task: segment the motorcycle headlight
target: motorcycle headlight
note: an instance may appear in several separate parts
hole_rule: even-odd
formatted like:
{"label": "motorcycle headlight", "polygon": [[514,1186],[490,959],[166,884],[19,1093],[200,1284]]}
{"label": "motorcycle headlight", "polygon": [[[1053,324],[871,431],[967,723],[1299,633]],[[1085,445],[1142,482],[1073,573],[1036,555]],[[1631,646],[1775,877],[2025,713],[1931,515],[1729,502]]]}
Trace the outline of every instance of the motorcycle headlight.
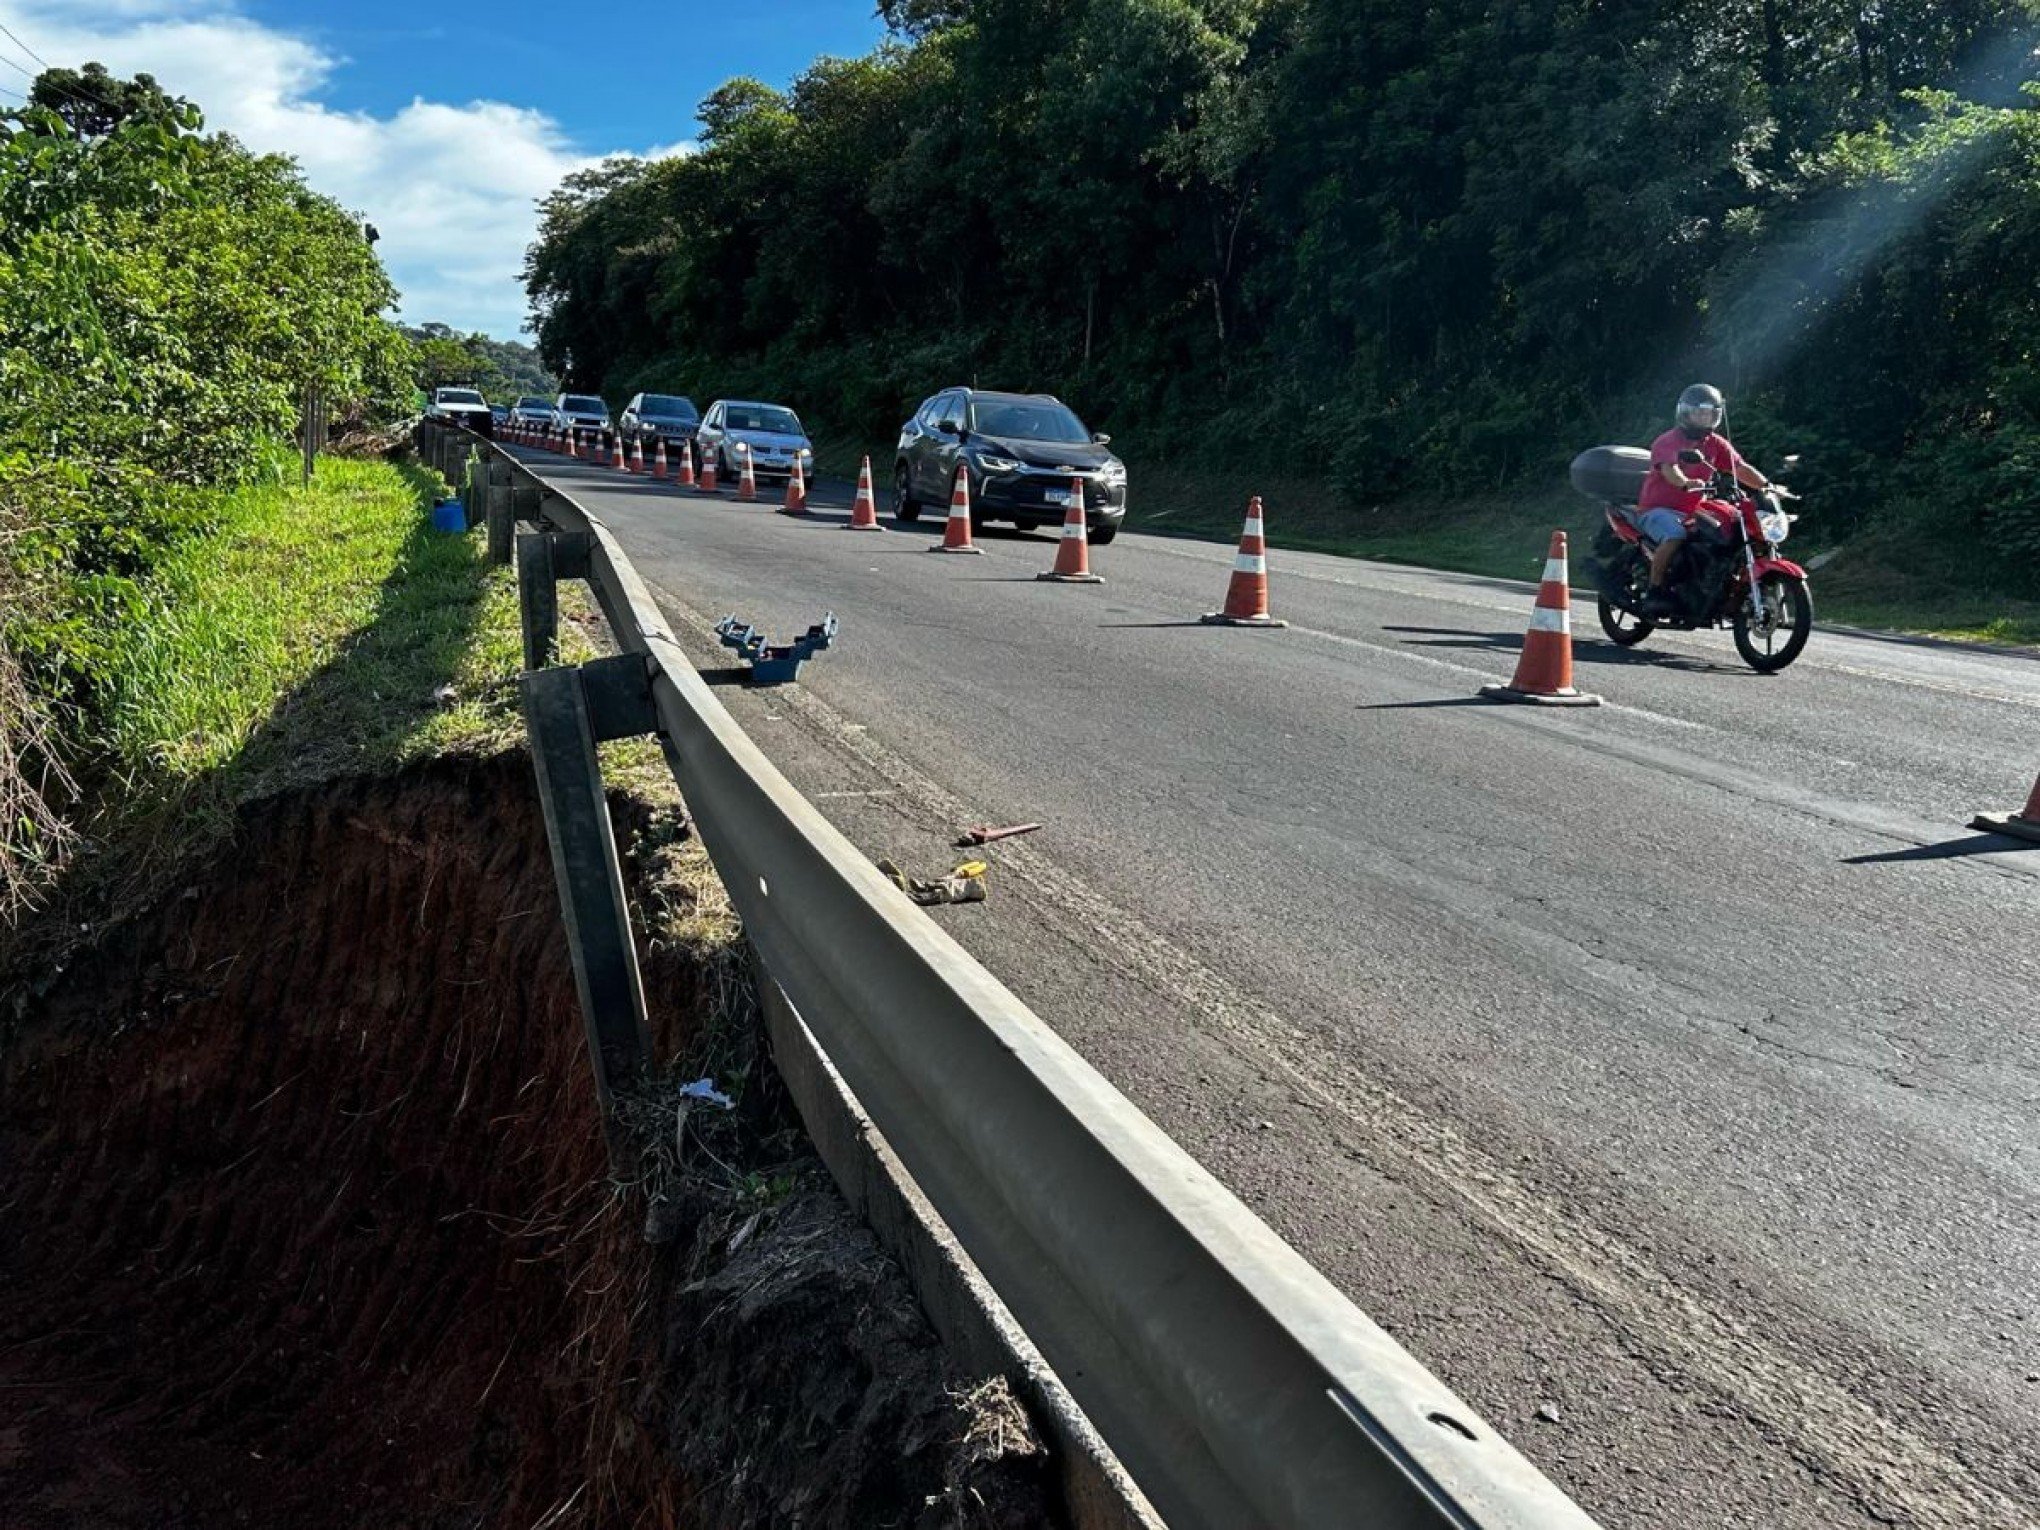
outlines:
{"label": "motorcycle headlight", "polygon": [[1774,544],[1779,544],[1787,539],[1790,529],[1789,517],[1781,510],[1773,509],[1762,512],[1759,517],[1759,523],[1767,540]]}

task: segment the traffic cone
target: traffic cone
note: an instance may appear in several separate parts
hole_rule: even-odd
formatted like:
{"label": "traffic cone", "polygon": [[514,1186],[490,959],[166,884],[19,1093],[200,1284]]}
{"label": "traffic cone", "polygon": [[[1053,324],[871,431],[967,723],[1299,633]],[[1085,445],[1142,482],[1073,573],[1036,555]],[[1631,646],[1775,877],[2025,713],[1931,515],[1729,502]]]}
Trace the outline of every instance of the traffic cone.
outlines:
{"label": "traffic cone", "polygon": [[612,456],[611,467],[616,470],[629,471],[629,466],[620,434],[612,434],[611,439]]}
{"label": "traffic cone", "polygon": [[2036,778],[2033,788],[2023,809],[2019,813],[2005,814],[1979,814],[1971,821],[1970,828],[2005,835],[2040,843],[2040,778]]}
{"label": "traffic cone", "polygon": [[1554,531],[1536,601],[1514,677],[1507,685],[1481,686],[1479,694],[1501,700],[1553,706],[1599,706],[1602,698],[1575,690],[1573,683],[1566,535],[1563,531]]}
{"label": "traffic cone", "polygon": [[1205,623],[1266,628],[1285,628],[1288,622],[1274,619],[1269,615],[1266,553],[1261,499],[1256,495],[1250,499],[1224,607],[1221,611],[1207,613],[1201,618]]}
{"label": "traffic cone", "polygon": [[885,529],[877,519],[872,481],[870,460],[868,456],[863,457],[851,517],[845,529],[880,531]]}
{"label": "traffic cone", "polygon": [[634,437],[632,441],[628,465],[628,470],[634,474],[642,474],[645,470],[645,465],[642,450],[641,438]]}
{"label": "traffic cone", "polygon": [[719,455],[718,451],[704,450],[697,487],[700,493],[714,493],[717,487],[717,467]]}
{"label": "traffic cone", "polygon": [[953,488],[950,508],[943,542],[925,549],[930,552],[960,554],[981,554],[982,550],[973,544],[971,537],[971,518],[968,470],[959,465]]}
{"label": "traffic cone", "polygon": [[780,513],[799,515],[806,513],[806,486],[798,454],[796,452],[788,480],[786,495]]}
{"label": "traffic cone", "polygon": [[565,440],[565,455],[570,458],[578,458],[580,454],[578,450],[578,430],[570,427],[563,432]]}
{"label": "traffic cone", "polygon": [[669,477],[669,467],[664,437],[659,436],[652,472],[653,479],[663,481]]}
{"label": "traffic cone", "polygon": [[1088,559],[1088,528],[1082,479],[1073,480],[1053,570],[1036,575],[1038,581],[1098,584],[1104,581],[1090,570]]}
{"label": "traffic cone", "polygon": [[695,475],[693,461],[693,448],[691,439],[683,439],[680,459],[676,482],[679,487],[690,488],[695,486]]}
{"label": "traffic cone", "polygon": [[741,502],[754,502],[757,497],[757,487],[753,459],[747,443],[739,441],[737,447],[741,464],[737,497]]}

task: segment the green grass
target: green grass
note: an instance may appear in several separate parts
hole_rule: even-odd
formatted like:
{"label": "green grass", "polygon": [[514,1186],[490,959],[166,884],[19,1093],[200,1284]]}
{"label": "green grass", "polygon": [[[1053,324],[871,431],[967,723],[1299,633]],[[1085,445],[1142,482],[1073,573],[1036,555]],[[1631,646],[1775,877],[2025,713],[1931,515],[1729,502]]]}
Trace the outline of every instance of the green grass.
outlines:
{"label": "green grass", "polygon": [[246,489],[227,498],[216,530],[179,546],[151,583],[142,613],[123,629],[111,668],[116,675],[104,735],[107,764],[97,789],[101,818],[121,823],[170,806],[196,830],[250,800],[339,775],[388,771],[426,755],[501,747],[520,734],[514,689],[504,683],[520,668],[516,600],[511,573],[486,568],[480,536],[433,533],[428,523],[435,480],[418,468],[335,458],[322,460],[311,485]]}

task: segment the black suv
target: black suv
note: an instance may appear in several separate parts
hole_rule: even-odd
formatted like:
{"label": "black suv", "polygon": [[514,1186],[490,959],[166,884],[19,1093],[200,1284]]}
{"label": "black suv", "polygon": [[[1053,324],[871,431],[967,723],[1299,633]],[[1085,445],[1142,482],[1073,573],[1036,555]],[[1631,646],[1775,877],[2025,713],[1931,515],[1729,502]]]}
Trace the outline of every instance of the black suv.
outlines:
{"label": "black suv", "polygon": [[635,438],[649,448],[662,441],[676,447],[683,438],[692,437],[700,424],[699,411],[690,399],[680,396],[640,392],[626,406],[618,422],[618,429],[627,438]]}
{"label": "black suv", "polygon": [[1090,542],[1102,545],[1114,539],[1126,513],[1125,465],[1105,449],[1111,438],[1091,433],[1072,411],[1054,397],[953,388],[929,398],[902,428],[896,455],[893,510],[899,522],[914,522],[925,506],[945,515],[959,464],[968,471],[974,521],[1006,520],[1025,530],[1063,522],[1072,480],[1082,481]]}

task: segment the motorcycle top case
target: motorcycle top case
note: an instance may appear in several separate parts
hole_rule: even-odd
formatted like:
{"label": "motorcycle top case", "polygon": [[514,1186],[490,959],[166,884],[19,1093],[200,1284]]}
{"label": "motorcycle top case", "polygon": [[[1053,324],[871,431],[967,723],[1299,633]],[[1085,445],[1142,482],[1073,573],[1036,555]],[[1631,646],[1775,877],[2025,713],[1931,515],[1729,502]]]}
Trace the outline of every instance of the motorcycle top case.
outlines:
{"label": "motorcycle top case", "polygon": [[1570,465],[1570,479],[1576,490],[1597,501],[1617,501],[1633,505],[1638,499],[1650,470],[1650,455],[1645,449],[1623,446],[1601,446],[1582,451]]}

